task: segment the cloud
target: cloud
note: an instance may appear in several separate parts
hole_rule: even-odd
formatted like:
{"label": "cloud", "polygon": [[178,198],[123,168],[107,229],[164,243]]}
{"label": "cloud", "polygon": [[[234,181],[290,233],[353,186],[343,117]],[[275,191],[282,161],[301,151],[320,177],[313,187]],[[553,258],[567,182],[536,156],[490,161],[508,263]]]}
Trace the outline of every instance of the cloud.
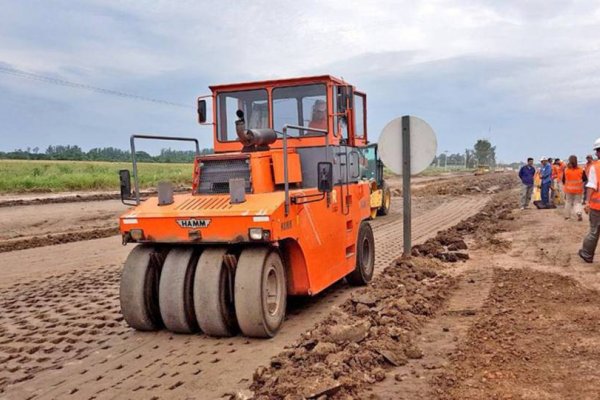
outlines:
{"label": "cloud", "polygon": [[390,118],[403,113],[416,113],[436,125],[442,147],[457,151],[471,146],[475,139],[487,134],[498,146],[498,154],[505,160],[521,159],[524,154],[584,151],[597,134],[598,123],[600,52],[600,8],[596,2],[564,1],[494,1],[490,0],[380,1],[236,1],[90,0],[84,2],[28,0],[3,4],[4,23],[0,26],[0,61],[11,66],[44,75],[191,105],[190,112],[35,82],[0,74],[0,133],[3,149],[61,143],[78,143],[85,148],[107,145],[123,147],[129,134],[138,131],[200,136],[205,145],[210,145],[209,135],[196,124],[193,107],[194,97],[207,91],[208,84],[325,73],[338,74],[369,93],[369,127],[374,137]]}

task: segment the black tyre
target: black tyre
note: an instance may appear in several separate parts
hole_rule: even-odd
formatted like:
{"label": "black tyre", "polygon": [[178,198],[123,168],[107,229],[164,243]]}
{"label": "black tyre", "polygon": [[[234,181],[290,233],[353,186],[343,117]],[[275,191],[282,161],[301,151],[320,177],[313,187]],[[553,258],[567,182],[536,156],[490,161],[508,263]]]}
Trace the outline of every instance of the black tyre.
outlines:
{"label": "black tyre", "polygon": [[265,247],[249,248],[242,251],[237,264],[234,289],[235,312],[240,329],[244,335],[251,337],[267,338],[275,336],[282,324],[285,316],[287,297],[287,284],[284,266],[279,253]]}
{"label": "black tyre", "polygon": [[391,191],[388,185],[384,182],[382,186],[382,204],[378,210],[377,213],[378,215],[383,216],[388,215],[391,207]]}
{"label": "black tyre", "polygon": [[224,264],[223,258],[228,251],[224,248],[211,248],[203,251],[198,261],[195,273],[194,284],[194,309],[197,320],[202,331],[208,335],[222,337],[233,336],[238,330],[231,290],[230,289],[230,278],[228,269]]}
{"label": "black tyre", "polygon": [[356,265],[354,271],[353,271],[345,277],[350,285],[359,286],[365,285],[372,279],[374,272],[375,252],[373,232],[369,222],[363,221],[359,228],[358,237],[356,245]]}
{"label": "black tyre", "polygon": [[177,333],[192,333],[199,330],[193,306],[193,286],[194,276],[197,260],[197,256],[192,248],[180,247],[171,250],[167,256],[164,263],[160,279],[159,290],[159,301],[160,311],[165,327],[171,331]]}
{"label": "black tyre", "polygon": [[163,325],[160,313],[158,299],[160,275],[166,252],[147,245],[139,245],[131,251],[125,262],[120,283],[119,298],[122,315],[127,323],[134,329],[145,331],[159,330]]}

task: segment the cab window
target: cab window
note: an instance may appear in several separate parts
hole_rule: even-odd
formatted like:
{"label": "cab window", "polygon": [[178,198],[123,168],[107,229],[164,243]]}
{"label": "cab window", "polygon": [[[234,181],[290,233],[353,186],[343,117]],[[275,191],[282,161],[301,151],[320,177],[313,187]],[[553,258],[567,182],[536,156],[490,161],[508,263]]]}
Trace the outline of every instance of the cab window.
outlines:
{"label": "cab window", "polygon": [[355,124],[355,129],[354,127],[355,134],[356,139],[365,139],[365,96],[360,94],[354,93],[354,102]]}
{"label": "cab window", "polygon": [[[327,130],[327,105],[326,86],[322,84],[314,84],[312,85],[307,85],[275,88],[272,92],[273,106],[273,128],[277,131],[281,132],[286,124],[296,125],[309,128]],[[319,135],[322,133],[306,131],[300,131],[296,129],[291,129],[287,132],[289,136],[301,136],[315,134]]]}
{"label": "cab window", "polygon": [[266,89],[252,90],[223,93],[218,94],[217,99],[217,124],[218,140],[223,142],[238,140],[235,127],[235,122],[238,118],[235,113],[239,110],[244,111],[244,116],[247,128],[252,129],[268,128],[269,121],[268,116],[269,112],[268,107],[268,97]]}
{"label": "cab window", "polygon": [[[334,119],[334,131],[335,135],[340,137],[346,144],[348,139],[348,126],[347,121],[345,116],[336,116]],[[336,88],[334,88],[333,107],[336,113],[339,113],[337,101],[338,101],[338,96],[334,94],[336,94]]]}

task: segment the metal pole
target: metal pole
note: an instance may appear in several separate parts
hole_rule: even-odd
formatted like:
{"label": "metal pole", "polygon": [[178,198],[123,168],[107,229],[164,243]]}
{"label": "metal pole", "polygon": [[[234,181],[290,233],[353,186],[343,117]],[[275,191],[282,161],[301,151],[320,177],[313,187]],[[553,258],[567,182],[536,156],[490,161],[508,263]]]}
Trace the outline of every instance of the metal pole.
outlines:
{"label": "metal pole", "polygon": [[288,165],[287,142],[287,126],[283,126],[283,159],[284,167],[283,165],[284,171],[284,190],[285,194],[284,205],[284,216],[287,217],[289,213],[289,192],[288,169]]}
{"label": "metal pole", "polygon": [[403,236],[404,250],[403,257],[411,257],[411,186],[411,168],[410,133],[410,116],[402,116],[402,160],[403,164],[402,168],[403,180]]}
{"label": "metal pole", "polygon": [[135,135],[132,135],[130,139],[130,145],[132,158],[133,170],[132,170],[134,177],[134,185],[136,205],[139,205],[140,203],[139,185],[139,181],[137,169],[137,163],[135,145]]}

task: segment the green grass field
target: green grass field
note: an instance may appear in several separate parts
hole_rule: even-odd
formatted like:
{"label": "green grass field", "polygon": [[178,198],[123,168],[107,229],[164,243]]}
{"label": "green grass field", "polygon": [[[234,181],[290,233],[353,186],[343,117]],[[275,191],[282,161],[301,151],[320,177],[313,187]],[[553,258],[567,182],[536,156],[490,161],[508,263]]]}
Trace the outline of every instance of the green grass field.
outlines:
{"label": "green grass field", "polygon": [[[99,190],[119,190],[119,184],[118,170],[123,169],[132,169],[131,163],[75,161],[34,161],[12,160],[0,160],[0,193],[31,192],[49,192]],[[141,188],[154,187],[159,181],[169,181],[177,185],[191,185],[192,169],[192,164],[178,164],[138,163],[138,168]]]}

